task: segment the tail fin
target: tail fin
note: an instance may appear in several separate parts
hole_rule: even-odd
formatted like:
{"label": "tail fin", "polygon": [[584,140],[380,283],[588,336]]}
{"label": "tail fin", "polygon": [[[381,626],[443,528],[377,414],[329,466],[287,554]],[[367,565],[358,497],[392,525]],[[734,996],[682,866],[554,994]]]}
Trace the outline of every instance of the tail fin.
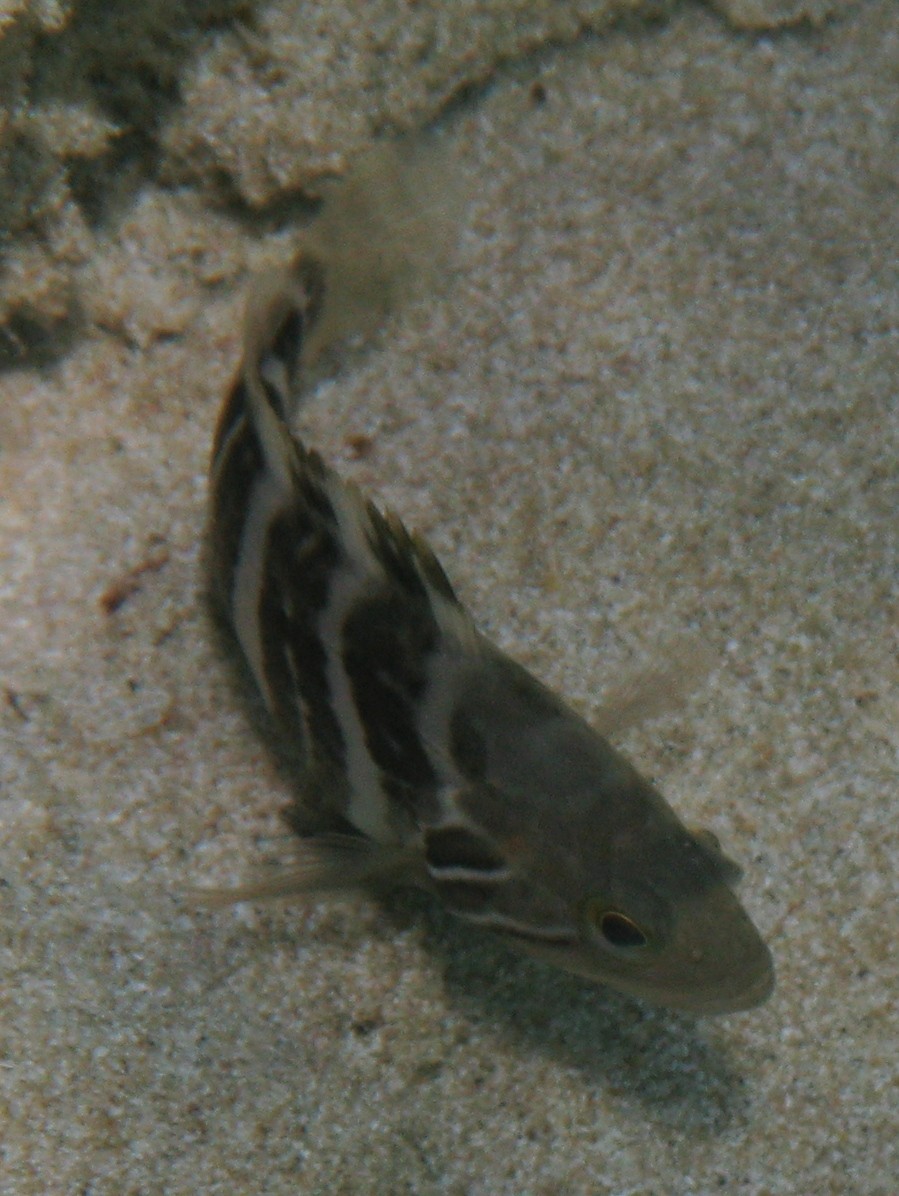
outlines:
{"label": "tail fin", "polygon": [[327,265],[328,293],[312,353],[354,335],[370,333],[389,313],[422,294],[438,292],[451,272],[466,195],[464,178],[449,143],[437,136],[379,141],[365,153],[347,175],[326,185],[321,212],[302,235],[302,244]]}
{"label": "tail fin", "polygon": [[301,370],[329,346],[353,334],[370,331],[392,309],[426,285],[448,275],[462,195],[457,173],[442,142],[385,142],[368,151],[349,175],[326,186],[322,212],[300,236],[298,251],[289,265],[260,270],[248,299],[244,331],[244,350],[241,368],[221,412],[214,443],[212,470],[215,477],[227,444],[242,422],[258,439],[265,468],[283,469],[287,447],[285,423],[292,418]]}
{"label": "tail fin", "polygon": [[[208,561],[213,595],[236,633],[264,694],[266,680],[259,605],[270,576],[269,542],[289,511],[305,525],[295,527],[295,548],[321,553],[323,543],[333,544],[335,517],[330,493],[344,493],[338,478],[288,430],[306,369],[324,348],[354,332],[366,331],[400,300],[410,296],[423,279],[444,276],[451,242],[447,222],[453,190],[446,152],[436,144],[413,146],[387,143],[366,155],[352,174],[327,190],[321,214],[300,236],[299,247],[290,263],[260,271],[249,297],[245,321],[243,360],[219,416],[212,454]],[[368,526],[364,507],[355,498],[341,503],[356,512],[349,521],[350,530]]]}
{"label": "tail fin", "polygon": [[308,347],[323,310],[325,289],[325,266],[314,254],[301,250],[291,265],[259,279],[247,305],[245,321],[243,361],[221,412],[215,434],[212,461],[213,478],[219,472],[223,459],[233,454],[235,437],[246,433],[257,441],[263,457],[257,465],[282,472],[292,451],[287,427],[297,395],[299,374],[309,355]]}
{"label": "tail fin", "polygon": [[326,264],[316,252],[302,248],[288,267],[257,279],[250,294],[245,315],[242,373],[250,391],[253,418],[257,418],[256,398],[275,409],[282,419],[288,420],[292,416],[301,366],[311,359],[315,334],[325,306],[326,284]]}

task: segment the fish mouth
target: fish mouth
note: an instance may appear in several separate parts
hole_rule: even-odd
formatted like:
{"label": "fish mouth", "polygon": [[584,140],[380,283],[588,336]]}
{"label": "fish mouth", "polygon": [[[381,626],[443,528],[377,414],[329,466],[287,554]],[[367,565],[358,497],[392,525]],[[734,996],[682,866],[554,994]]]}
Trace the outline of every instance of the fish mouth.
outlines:
{"label": "fish mouth", "polygon": [[743,1012],[759,1006],[770,997],[775,985],[775,972],[770,952],[764,944],[760,944],[764,952],[764,957],[753,971],[747,983],[738,986],[724,981],[720,986],[688,990],[681,993],[676,992],[660,993],[651,998],[670,1008],[702,1016]]}
{"label": "fish mouth", "polygon": [[[743,1012],[759,1006],[771,995],[775,984],[775,968],[770,950],[746,917],[734,927],[728,943],[735,945],[738,933],[742,943],[734,950],[727,952],[721,939],[717,939],[717,945],[691,949],[682,943],[673,960],[660,959],[656,965],[642,973],[634,971],[629,975],[608,975],[603,978],[606,983],[659,1006],[698,1016],[714,1015]],[[685,958],[695,960],[696,967],[685,966]]]}
{"label": "fish mouth", "polygon": [[684,932],[673,945],[675,958],[696,961],[691,976],[680,966],[675,966],[671,975],[666,978],[664,963],[659,968],[655,998],[661,1004],[701,1016],[742,1012],[762,1004],[772,993],[775,982],[774,960],[769,948],[732,891],[723,885],[692,910],[688,910],[683,922]]}
{"label": "fish mouth", "polygon": [[553,953],[537,950],[530,944],[524,947],[528,953],[550,959],[567,970],[656,1006],[696,1016],[713,1016],[746,1011],[761,1005],[772,993],[775,983],[775,973],[772,956],[766,945],[759,938],[751,967],[744,966],[737,975],[719,975],[705,983],[682,975],[675,981],[661,976],[601,974],[570,959],[561,960]]}

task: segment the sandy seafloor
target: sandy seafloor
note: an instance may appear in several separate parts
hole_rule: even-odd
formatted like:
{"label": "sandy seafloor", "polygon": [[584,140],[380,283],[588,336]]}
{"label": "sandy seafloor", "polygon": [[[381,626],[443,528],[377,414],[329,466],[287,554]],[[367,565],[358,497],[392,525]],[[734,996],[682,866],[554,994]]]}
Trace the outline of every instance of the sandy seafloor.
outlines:
{"label": "sandy seafloor", "polygon": [[217,406],[237,358],[244,261],[259,247],[244,223],[205,215],[188,193],[146,189],[98,272],[94,302],[110,311],[54,368],[9,372],[0,383],[1,716],[0,1193],[348,1193],[891,1194],[899,1182],[897,894],[899,305],[899,24],[894,0],[874,0],[839,22],[758,36],[736,33],[702,8],[685,8],[668,25],[626,27],[510,66],[456,108],[450,130],[467,194],[457,266],[447,284],[396,314],[363,352],[347,353],[310,403],[303,428],[339,468],[427,533],[483,628],[588,715],[622,676],[701,646],[714,667],[678,709],[629,733],[623,744],[689,822],[710,826],[747,871],[741,893],[777,956],[778,989],[763,1009],[710,1021],[665,1013],[551,971],[454,922],[424,899],[194,909],[186,886],[234,883],[286,849],[277,814],[288,795],[213,643],[202,607],[199,566],[208,446]]}

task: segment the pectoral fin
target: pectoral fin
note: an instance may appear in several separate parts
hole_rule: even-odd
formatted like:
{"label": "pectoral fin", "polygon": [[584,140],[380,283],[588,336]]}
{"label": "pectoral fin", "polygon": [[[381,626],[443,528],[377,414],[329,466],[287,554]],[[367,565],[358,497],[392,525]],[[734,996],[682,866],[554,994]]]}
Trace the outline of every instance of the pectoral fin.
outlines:
{"label": "pectoral fin", "polygon": [[228,889],[192,889],[192,896],[203,904],[216,906],[243,901],[292,897],[330,892],[388,889],[415,882],[420,868],[415,850],[408,847],[384,846],[357,835],[329,834],[300,840],[295,849],[295,859],[292,864],[274,869],[272,874],[248,884]]}
{"label": "pectoral fin", "polygon": [[659,651],[665,661],[660,667],[635,673],[623,679],[605,695],[601,705],[591,712],[591,722],[602,736],[614,739],[647,722],[678,709],[714,667],[715,658],[710,649],[696,637],[685,637]]}

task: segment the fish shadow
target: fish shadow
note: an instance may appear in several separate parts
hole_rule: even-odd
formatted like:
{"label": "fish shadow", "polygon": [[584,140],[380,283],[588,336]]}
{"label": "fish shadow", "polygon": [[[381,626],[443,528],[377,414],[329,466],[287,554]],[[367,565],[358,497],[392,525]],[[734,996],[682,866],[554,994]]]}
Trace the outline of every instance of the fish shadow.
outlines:
{"label": "fish shadow", "polygon": [[474,932],[423,895],[403,891],[381,901],[384,917],[396,926],[420,928],[426,949],[440,961],[447,997],[466,1019],[491,1026],[511,1053],[540,1055],[573,1070],[620,1102],[630,1103],[657,1122],[689,1132],[718,1134],[733,1124],[748,1121],[752,1093],[736,1059],[736,1046],[721,1040],[721,1033],[710,1020],[653,1007],[514,952],[489,934]]}

